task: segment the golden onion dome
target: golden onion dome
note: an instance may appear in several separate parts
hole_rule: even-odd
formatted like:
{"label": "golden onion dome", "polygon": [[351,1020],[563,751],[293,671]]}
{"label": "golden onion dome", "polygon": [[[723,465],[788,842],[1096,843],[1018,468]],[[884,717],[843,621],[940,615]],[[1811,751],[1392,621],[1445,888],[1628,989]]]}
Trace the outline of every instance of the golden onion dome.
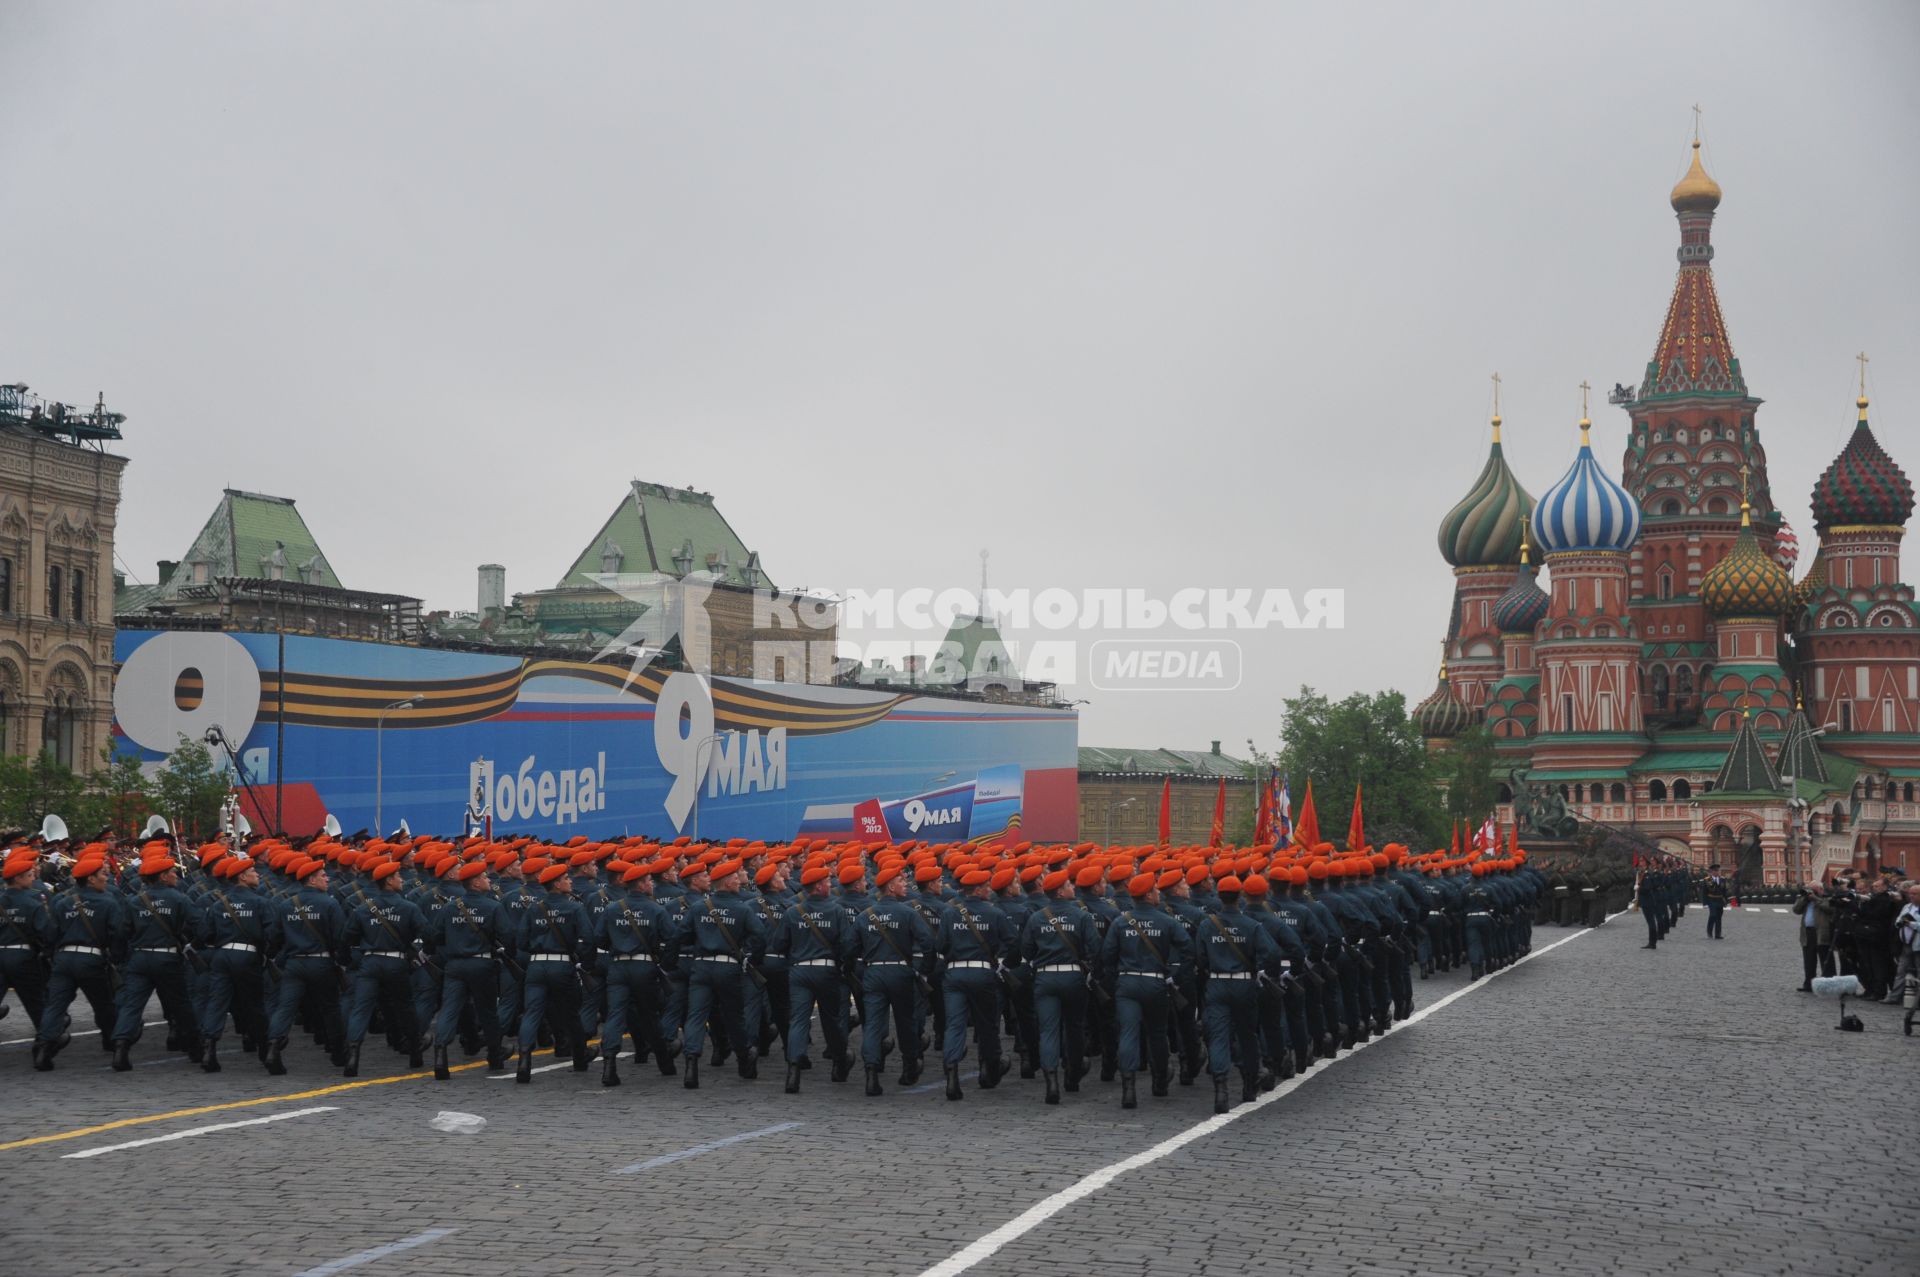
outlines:
{"label": "golden onion dome", "polygon": [[1791,574],[1761,548],[1751,526],[1749,503],[1743,500],[1741,529],[1734,548],[1701,579],[1700,595],[1708,610],[1717,617],[1777,617],[1786,613],[1793,602],[1794,584]]}
{"label": "golden onion dome", "polygon": [[1722,187],[1704,171],[1700,155],[1700,141],[1696,138],[1692,144],[1692,159],[1688,171],[1672,189],[1669,202],[1676,212],[1700,211],[1712,212],[1722,199]]}

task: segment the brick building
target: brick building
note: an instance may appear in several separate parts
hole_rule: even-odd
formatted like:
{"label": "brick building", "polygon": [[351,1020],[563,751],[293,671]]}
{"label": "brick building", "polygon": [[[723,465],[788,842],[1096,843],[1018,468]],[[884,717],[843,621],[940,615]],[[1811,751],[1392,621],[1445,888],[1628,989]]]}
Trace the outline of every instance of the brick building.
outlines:
{"label": "brick building", "polygon": [[1078,751],[1079,825],[1081,837],[1101,842],[1134,845],[1152,844],[1157,840],[1160,803],[1164,784],[1171,782],[1170,842],[1177,845],[1207,844],[1221,779],[1226,781],[1225,841],[1231,842],[1251,829],[1255,796],[1252,764],[1223,753],[1218,740],[1206,751],[1081,746]]}

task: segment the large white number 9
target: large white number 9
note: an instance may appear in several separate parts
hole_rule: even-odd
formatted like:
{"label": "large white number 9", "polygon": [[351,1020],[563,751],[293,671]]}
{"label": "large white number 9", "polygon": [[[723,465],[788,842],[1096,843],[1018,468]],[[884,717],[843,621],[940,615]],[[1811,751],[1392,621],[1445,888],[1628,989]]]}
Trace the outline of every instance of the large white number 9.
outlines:
{"label": "large white number 9", "polygon": [[677,831],[682,828],[694,803],[712,750],[704,748],[714,733],[714,710],[711,696],[703,679],[691,673],[674,672],[665,680],[655,705],[654,742],[661,767],[675,780],[662,805]]}

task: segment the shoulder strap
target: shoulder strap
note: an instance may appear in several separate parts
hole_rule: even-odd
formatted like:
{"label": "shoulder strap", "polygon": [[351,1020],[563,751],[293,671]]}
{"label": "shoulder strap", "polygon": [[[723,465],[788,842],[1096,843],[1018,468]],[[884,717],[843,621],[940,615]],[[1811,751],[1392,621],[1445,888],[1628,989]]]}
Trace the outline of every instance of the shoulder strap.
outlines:
{"label": "shoulder strap", "polygon": [[1146,933],[1139,928],[1137,918],[1130,911],[1122,914],[1126,922],[1130,933],[1145,946],[1156,962],[1163,968],[1169,968],[1168,963],[1158,947]]}
{"label": "shoulder strap", "polygon": [[106,947],[102,942],[94,926],[90,910],[84,907],[80,889],[76,886],[74,890],[74,911],[97,948],[105,955]]}
{"label": "shoulder strap", "polygon": [[890,931],[875,915],[875,907],[870,906],[863,911],[865,917],[873,924],[883,940],[894,953],[903,961],[911,965],[910,957],[893,938]]}
{"label": "shoulder strap", "polygon": [[[550,934],[562,940],[566,940],[557,921],[547,908],[542,900],[529,894],[529,899],[545,918]],[[578,937],[574,937],[572,942],[577,943]]]}
{"label": "shoulder strap", "polygon": [[476,933],[494,945],[499,945],[499,938],[490,932],[465,904],[461,896],[465,894],[463,890],[447,897],[448,901],[458,910]]}
{"label": "shoulder strap", "polygon": [[1239,961],[1249,970],[1253,970],[1253,965],[1248,959],[1244,951],[1231,932],[1227,930],[1221,920],[1221,915],[1216,913],[1208,915],[1216,930],[1227,942]]}
{"label": "shoulder strap", "polygon": [[807,911],[805,899],[795,902],[794,909],[804,925],[814,937],[821,947],[830,954],[833,952],[833,946],[821,933]]}
{"label": "shoulder strap", "polygon": [[[647,952],[658,967],[664,964],[658,949],[653,927],[649,926],[644,929],[647,939]],[[637,934],[642,932],[643,928],[638,918],[632,911],[624,894],[617,902],[632,928]]]}
{"label": "shoulder strap", "polygon": [[706,906],[708,916],[718,930],[731,956],[736,959],[744,959],[741,949],[724,917],[724,911],[716,912],[712,895],[703,893],[702,898]]}
{"label": "shoulder strap", "polygon": [[983,934],[974,916],[961,900],[956,900],[953,905],[963,918],[979,947],[997,964],[1000,960],[996,949]]}
{"label": "shoulder strap", "polygon": [[147,908],[149,915],[156,922],[175,948],[184,950],[185,946],[143,887],[136,886],[134,890],[136,895]]}
{"label": "shoulder strap", "polygon": [[374,919],[380,923],[394,941],[395,949],[404,955],[408,946],[404,943],[392,924],[375,909],[372,902],[364,893],[358,884],[349,884],[359,902]]}
{"label": "shoulder strap", "polygon": [[1050,905],[1042,904],[1042,913],[1054,926],[1056,934],[1061,936],[1077,964],[1084,968],[1088,966],[1087,961],[1070,929],[1062,926],[1061,921]]}

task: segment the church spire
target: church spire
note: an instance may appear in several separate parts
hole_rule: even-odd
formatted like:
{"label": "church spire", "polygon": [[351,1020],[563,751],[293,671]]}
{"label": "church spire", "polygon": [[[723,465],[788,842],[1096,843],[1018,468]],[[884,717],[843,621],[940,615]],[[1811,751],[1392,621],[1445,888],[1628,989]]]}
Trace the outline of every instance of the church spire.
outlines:
{"label": "church spire", "polygon": [[1720,185],[1703,169],[1696,107],[1696,128],[1689,168],[1669,195],[1680,226],[1679,273],[1656,349],[1648,364],[1638,398],[1726,397],[1746,399],[1748,391],[1723,323],[1712,273],[1711,224],[1723,194]]}

